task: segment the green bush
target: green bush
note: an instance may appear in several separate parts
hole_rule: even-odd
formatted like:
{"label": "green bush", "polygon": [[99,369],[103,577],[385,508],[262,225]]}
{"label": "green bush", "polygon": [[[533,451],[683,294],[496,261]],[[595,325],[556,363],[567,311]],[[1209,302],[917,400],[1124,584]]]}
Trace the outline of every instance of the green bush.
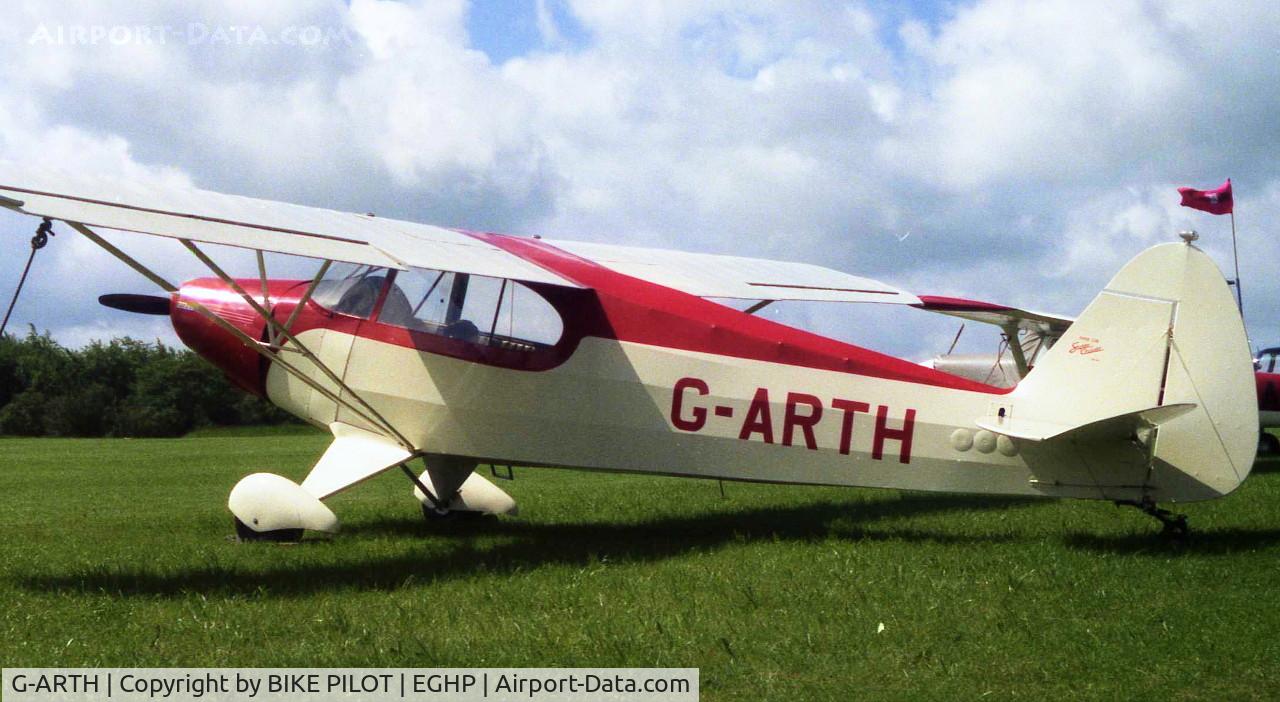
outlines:
{"label": "green bush", "polygon": [[139,438],[180,436],[193,428],[189,420],[177,409],[157,406],[146,403],[127,403],[119,412],[113,433],[118,436],[139,437]]}
{"label": "green bush", "polygon": [[59,345],[48,333],[39,334],[32,328],[25,337],[0,337],[0,435],[90,437],[109,436],[146,437],[179,436],[199,427],[215,425],[273,424],[296,420],[277,408],[232,386],[221,373],[194,353],[127,338],[92,343],[81,349],[69,350]]}
{"label": "green bush", "polygon": [[42,393],[36,390],[27,390],[16,394],[0,411],[0,433],[21,436],[40,436],[45,434],[44,411],[49,399]]}
{"label": "green bush", "polygon": [[99,382],[82,386],[69,388],[64,392],[47,399],[44,409],[43,423],[46,435],[70,437],[99,437],[107,435],[114,425],[113,419],[118,398],[109,388]]}

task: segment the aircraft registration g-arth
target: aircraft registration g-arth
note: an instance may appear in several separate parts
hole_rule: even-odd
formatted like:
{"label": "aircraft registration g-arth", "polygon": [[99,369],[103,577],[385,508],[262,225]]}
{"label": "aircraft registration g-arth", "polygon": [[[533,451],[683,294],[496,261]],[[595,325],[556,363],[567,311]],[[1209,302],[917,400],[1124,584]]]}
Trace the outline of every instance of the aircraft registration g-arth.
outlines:
{"label": "aircraft registration g-arth", "polygon": [[[1232,295],[1212,260],[1188,242],[1155,246],[1130,261],[1065,331],[1060,342],[1028,359],[1018,350],[1021,379],[1012,389],[991,385],[775,323],[751,314],[770,300],[892,303],[987,319],[1024,338],[1037,316],[1006,308],[975,309],[961,301],[916,296],[880,282],[803,264],[477,233],[186,189],[128,184],[0,166],[0,204],[23,214],[64,222],[158,284],[169,296],[108,296],[103,302],[124,309],[169,315],[180,338],[244,388],[333,433],[333,443],[301,482],[269,473],[249,474],[232,489],[228,503],[242,538],[298,539],[305,530],[335,532],[339,522],[324,500],[390,468],[406,471],[427,517],[464,513],[513,514],[515,502],[473,469],[482,464],[585,468],[717,479],[1105,500],[1136,505],[1183,534],[1186,521],[1156,503],[1206,500],[1230,493],[1248,476],[1259,438],[1252,357]],[[178,239],[213,275],[175,286],[97,234],[98,228]],[[257,250],[257,275],[233,279],[207,254],[205,243]],[[316,258],[317,270],[309,281],[269,278],[262,251]],[[744,312],[708,298],[760,301]]]}

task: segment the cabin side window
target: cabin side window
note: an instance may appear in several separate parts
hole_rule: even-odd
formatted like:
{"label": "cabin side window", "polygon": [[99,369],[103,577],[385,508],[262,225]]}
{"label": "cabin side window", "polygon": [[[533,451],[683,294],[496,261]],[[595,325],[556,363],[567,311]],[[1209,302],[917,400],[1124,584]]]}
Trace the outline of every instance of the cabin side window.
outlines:
{"label": "cabin side window", "polygon": [[1280,348],[1269,348],[1260,352],[1259,356],[1256,363],[1256,369],[1263,372],[1272,373],[1276,372],[1277,361],[1280,356]]}
{"label": "cabin side window", "polygon": [[512,280],[444,271],[415,269],[397,272],[376,321],[422,332],[435,334],[479,345],[518,351],[531,351],[552,346],[558,342],[563,333],[563,322],[554,307],[536,292],[523,284]]}

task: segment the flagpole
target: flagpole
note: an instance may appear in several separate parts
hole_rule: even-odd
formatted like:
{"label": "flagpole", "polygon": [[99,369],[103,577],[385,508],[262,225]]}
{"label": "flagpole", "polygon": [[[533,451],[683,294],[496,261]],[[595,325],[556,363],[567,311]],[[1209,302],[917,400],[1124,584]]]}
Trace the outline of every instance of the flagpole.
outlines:
{"label": "flagpole", "polygon": [[1235,286],[1238,306],[1243,321],[1243,306],[1238,254],[1235,222],[1234,215],[1234,206],[1230,213],[1232,233],[1233,254],[1235,273]]}
{"label": "flagpole", "polygon": [[1234,285],[1238,311],[1244,321],[1242,288],[1241,284],[1236,227],[1234,213],[1234,200],[1231,181],[1229,177],[1221,187],[1211,190],[1203,191],[1188,187],[1179,187],[1178,191],[1182,198],[1181,205],[1216,215],[1229,214],[1231,219],[1232,245],[1234,268],[1234,279],[1228,283]]}

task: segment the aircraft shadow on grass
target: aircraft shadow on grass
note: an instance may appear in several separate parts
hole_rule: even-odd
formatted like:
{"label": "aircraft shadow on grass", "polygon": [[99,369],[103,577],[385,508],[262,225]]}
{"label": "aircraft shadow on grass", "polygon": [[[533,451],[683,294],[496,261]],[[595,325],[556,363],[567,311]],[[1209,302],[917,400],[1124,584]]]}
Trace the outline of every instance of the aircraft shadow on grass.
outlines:
{"label": "aircraft shadow on grass", "polygon": [[1252,474],[1266,474],[1276,472],[1280,472],[1280,456],[1267,456],[1265,457],[1259,457],[1254,464],[1252,470]]}
{"label": "aircraft shadow on grass", "polygon": [[[128,596],[183,596],[193,593],[261,594],[291,596],[351,588],[361,590],[395,590],[407,585],[482,574],[525,572],[549,565],[583,566],[604,561],[616,564],[655,561],[737,544],[778,541],[805,542],[834,538],[850,541],[894,541],[949,544],[1009,542],[1014,535],[971,535],[906,528],[873,528],[877,521],[956,511],[999,510],[1048,504],[1047,500],[1016,498],[906,495],[901,498],[872,502],[829,502],[785,508],[761,508],[664,519],[641,523],[531,524],[527,522],[485,519],[440,525],[425,524],[419,519],[388,519],[354,524],[347,538],[374,535],[408,539],[454,535],[458,540],[450,552],[432,551],[338,563],[311,564],[285,563],[263,570],[205,567],[162,573],[144,570],[117,572],[88,571],[18,578],[19,586],[39,592],[73,591]],[[327,548],[325,541],[299,548]],[[277,548],[257,543],[244,548]]]}
{"label": "aircraft shadow on grass", "polygon": [[[1211,530],[1197,530],[1193,519],[1191,535],[1186,541],[1168,540],[1146,532],[1112,536],[1102,536],[1086,533],[1067,534],[1065,541],[1068,547],[1101,553],[1150,556],[1163,558],[1171,556],[1217,555],[1269,548],[1280,545],[1280,529],[1262,529],[1254,530],[1234,528]],[[1258,457],[1252,468],[1252,474],[1259,475],[1280,472],[1280,456],[1270,455]]]}
{"label": "aircraft shadow on grass", "polygon": [[1233,528],[1210,530],[1195,530],[1194,522],[1189,537],[1184,541],[1163,538],[1156,534],[1146,532],[1112,536],[1079,533],[1066,535],[1065,540],[1068,547],[1101,553],[1147,556],[1164,558],[1182,556],[1220,555],[1274,547],[1280,545],[1280,529],[1260,529],[1256,530]]}

